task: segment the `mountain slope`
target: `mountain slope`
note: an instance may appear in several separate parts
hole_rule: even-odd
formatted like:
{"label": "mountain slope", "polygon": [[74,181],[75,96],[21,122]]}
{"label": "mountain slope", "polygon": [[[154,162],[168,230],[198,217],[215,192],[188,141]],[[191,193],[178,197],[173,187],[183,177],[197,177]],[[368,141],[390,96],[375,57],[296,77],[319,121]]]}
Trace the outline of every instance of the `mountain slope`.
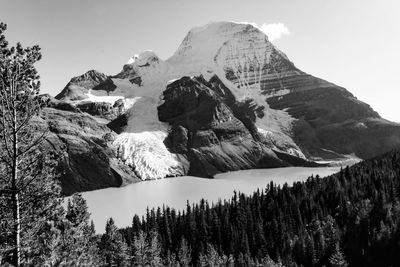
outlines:
{"label": "mountain slope", "polygon": [[59,162],[58,167],[59,178],[63,194],[68,195],[76,192],[93,190],[108,187],[117,187],[139,181],[132,170],[125,165],[117,156],[116,150],[111,144],[116,134],[111,131],[101,120],[90,115],[72,110],[65,110],[60,104],[57,108],[45,107],[42,111],[41,115],[36,121],[42,131],[47,131],[45,140],[42,144],[41,151],[52,151],[57,153]]}
{"label": "mountain slope", "polygon": [[[219,76],[226,79],[235,85],[232,90],[239,100],[246,99],[252,99],[264,110],[264,114],[258,114],[257,125],[260,129],[272,132],[273,136],[283,133],[290,136],[308,158],[316,159],[323,158],[335,158],[339,154],[347,154],[354,153],[361,158],[368,158],[387,151],[395,144],[400,143],[399,125],[384,120],[368,105],[358,100],[344,88],[302,72],[280,51],[276,48],[260,30],[250,25],[221,22],[210,24],[190,31],[175,54],[169,61],[174,62],[182,62],[188,69],[193,59],[200,69],[214,65],[214,72],[223,71]],[[379,145],[372,144],[372,149],[364,145],[372,139],[380,139]]]}

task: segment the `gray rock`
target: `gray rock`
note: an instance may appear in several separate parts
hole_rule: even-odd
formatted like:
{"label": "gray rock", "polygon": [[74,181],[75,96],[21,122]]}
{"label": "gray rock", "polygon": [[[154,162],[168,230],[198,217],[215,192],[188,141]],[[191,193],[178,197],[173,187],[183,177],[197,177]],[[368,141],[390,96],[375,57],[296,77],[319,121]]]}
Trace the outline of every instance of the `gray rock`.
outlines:
{"label": "gray rock", "polygon": [[[237,110],[239,106],[233,98],[220,96],[217,90],[217,79],[214,84],[207,82],[201,77],[184,77],[169,85],[163,93],[164,103],[158,107],[158,114],[160,121],[168,122],[172,126],[172,130],[167,139],[166,144],[171,152],[183,154],[188,158],[190,165],[188,174],[205,177],[211,177],[217,173],[222,172],[253,168],[279,167],[290,165],[283,161],[270,149],[253,137],[255,127],[250,118],[247,122],[248,128],[242,120],[247,117],[238,111],[234,112],[232,108]],[[242,114],[236,118],[235,114]]]}
{"label": "gray rock", "polygon": [[118,187],[122,185],[131,183],[139,180],[130,169],[117,159],[116,154],[110,143],[113,138],[114,133],[105,125],[100,123],[94,118],[87,114],[49,108],[44,108],[42,112],[41,117],[38,121],[42,129],[48,129],[48,133],[46,137],[46,141],[42,143],[44,151],[53,151],[58,155],[59,165],[58,170],[63,194],[68,195],[76,192],[87,191],[110,187]]}

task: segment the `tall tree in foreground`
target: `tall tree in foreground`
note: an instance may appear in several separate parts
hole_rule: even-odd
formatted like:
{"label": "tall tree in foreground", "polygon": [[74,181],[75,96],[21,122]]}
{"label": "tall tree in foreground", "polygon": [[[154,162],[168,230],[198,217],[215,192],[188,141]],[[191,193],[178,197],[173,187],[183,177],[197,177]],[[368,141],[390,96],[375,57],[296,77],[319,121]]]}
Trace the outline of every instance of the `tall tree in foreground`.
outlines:
{"label": "tall tree in foreground", "polygon": [[[8,248],[12,253],[12,262],[14,266],[21,266],[21,250],[23,241],[21,235],[21,227],[25,226],[27,230],[33,228],[25,225],[34,222],[38,218],[43,218],[45,214],[51,210],[51,205],[55,203],[45,199],[57,193],[54,182],[44,183],[52,177],[53,167],[48,157],[37,148],[44,139],[45,132],[39,130],[39,125],[33,121],[41,108],[37,98],[40,86],[39,77],[34,65],[41,57],[40,49],[37,45],[25,48],[19,43],[14,47],[9,45],[3,33],[7,29],[6,24],[0,22],[0,159],[0,199],[2,220],[1,225],[2,236],[6,236]],[[35,234],[26,230],[25,235]]]}

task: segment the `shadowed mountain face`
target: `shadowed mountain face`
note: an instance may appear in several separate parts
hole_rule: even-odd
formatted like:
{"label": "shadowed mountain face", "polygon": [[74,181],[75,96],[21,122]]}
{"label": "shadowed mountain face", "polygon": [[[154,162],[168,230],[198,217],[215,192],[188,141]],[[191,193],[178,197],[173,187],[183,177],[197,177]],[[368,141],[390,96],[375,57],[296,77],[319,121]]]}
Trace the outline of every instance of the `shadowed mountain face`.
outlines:
{"label": "shadowed mountain face", "polygon": [[168,122],[171,126],[171,130],[165,142],[171,152],[185,155],[190,163],[189,175],[193,175],[211,177],[217,173],[243,169],[277,167],[285,165],[272,150],[260,142],[257,131],[251,118],[255,112],[249,108],[246,109],[247,115],[240,110],[241,104],[235,101],[234,97],[228,90],[224,96],[221,91],[216,90],[219,81],[216,77],[209,83],[201,76],[196,78],[184,77],[170,84],[163,93],[164,103],[158,107],[158,115],[161,122]]}
{"label": "shadowed mountain face", "polygon": [[50,108],[44,108],[41,117],[37,119],[36,123],[40,124],[42,131],[47,129],[48,133],[45,140],[42,144],[42,150],[56,152],[59,161],[58,168],[62,190],[62,194],[68,195],[76,192],[87,191],[109,187],[117,187],[134,182],[139,180],[132,171],[117,158],[116,152],[111,143],[115,135],[111,130],[102,123],[98,122],[95,118],[87,114]]}
{"label": "shadowed mountain face", "polygon": [[[101,127],[96,130],[102,133],[112,132],[113,138],[102,148],[115,152],[102,154],[101,158],[115,159],[126,168],[127,173],[133,173],[142,180],[189,174],[210,177],[219,172],[246,169],[294,165],[299,166],[313,166],[312,160],[337,161],[352,158],[356,160],[370,158],[400,145],[400,125],[383,119],[367,104],[360,101],[346,89],[303,72],[282,52],[271,43],[266,35],[252,25],[228,22],[216,22],[190,30],[173,56],[165,61],[159,58],[151,51],[146,51],[131,58],[118,75],[109,76],[93,70],[72,79],[57,97],[48,103],[48,107],[63,111],[62,116],[69,120],[69,127],[82,127],[81,116],[89,114]],[[115,176],[111,175],[101,183],[103,187],[117,184]],[[86,173],[76,191],[87,190],[93,186],[83,187]],[[95,160],[91,165],[108,166]],[[88,172],[97,173],[84,165],[75,168],[88,168]],[[72,148],[66,154],[74,156]],[[105,173],[111,173],[106,167]],[[88,150],[93,152],[93,146]]]}
{"label": "shadowed mountain face", "polygon": [[[290,116],[296,119],[293,124],[291,137],[308,158],[337,158],[339,154],[349,154],[354,153],[361,158],[369,158],[389,150],[396,144],[400,144],[400,126],[383,119],[367,104],[360,101],[345,89],[323,80],[301,72],[296,71],[279,78],[280,73],[276,73],[274,77],[261,80],[259,84],[262,93],[271,109],[286,111]],[[232,77],[228,68],[226,78],[236,83],[236,79]]]}
{"label": "shadowed mountain face", "polygon": [[[354,154],[363,159],[370,158],[389,150],[395,145],[400,143],[400,125],[383,119],[369,105],[358,100],[350,92],[343,88],[306,74],[297,72],[292,75],[281,78],[262,81],[262,89],[264,94],[269,96],[266,101],[271,109],[284,110],[296,120],[293,125],[293,140],[298,144],[305,155],[310,158],[335,158],[340,154]],[[281,90],[286,90],[285,94],[279,95],[272,93]]]}

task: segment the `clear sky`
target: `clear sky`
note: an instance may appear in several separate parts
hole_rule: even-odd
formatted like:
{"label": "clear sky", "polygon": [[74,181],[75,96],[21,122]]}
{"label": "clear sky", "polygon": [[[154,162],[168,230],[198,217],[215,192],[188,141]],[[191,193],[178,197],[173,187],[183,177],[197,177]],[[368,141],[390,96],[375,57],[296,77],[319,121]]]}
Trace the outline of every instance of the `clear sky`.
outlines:
{"label": "clear sky", "polygon": [[278,35],[274,42],[299,68],[306,72],[335,83],[346,88],[361,100],[367,102],[385,118],[400,122],[400,75],[398,66],[400,62],[400,0],[394,0],[252,0],[116,0],[112,1],[98,0],[0,0],[0,20],[8,24],[7,38],[12,43],[19,41],[26,45],[39,44],[43,51],[43,59],[37,66],[42,78],[42,92],[56,95],[72,77],[83,73],[90,69],[96,69],[109,75],[118,73],[128,58],[145,50],[153,50],[160,58],[165,59],[172,55],[190,28],[221,20],[254,22],[258,25],[280,23],[284,25],[281,39]]}

